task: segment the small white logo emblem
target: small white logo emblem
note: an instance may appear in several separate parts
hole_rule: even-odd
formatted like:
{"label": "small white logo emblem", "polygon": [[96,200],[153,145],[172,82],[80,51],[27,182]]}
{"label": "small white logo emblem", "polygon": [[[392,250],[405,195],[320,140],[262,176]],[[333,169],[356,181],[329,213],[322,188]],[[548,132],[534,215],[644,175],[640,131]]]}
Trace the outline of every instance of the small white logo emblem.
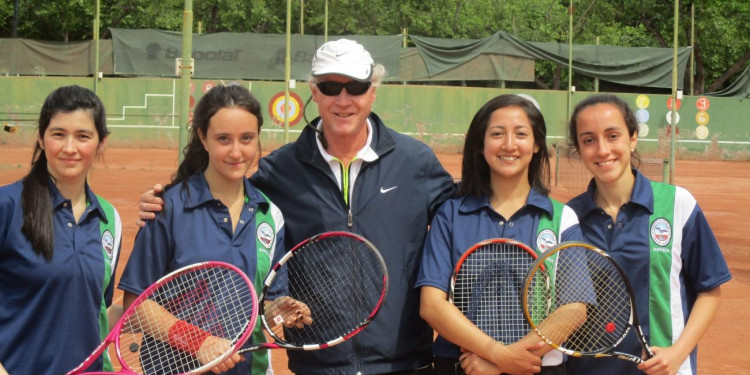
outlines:
{"label": "small white logo emblem", "polygon": [[394,187],[387,188],[381,187],[380,189],[380,193],[386,193],[397,188],[397,186],[392,186]]}
{"label": "small white logo emblem", "polygon": [[546,229],[539,233],[536,242],[537,248],[540,252],[544,252],[553,247],[557,244],[557,239],[553,230]]}
{"label": "small white logo emblem", "polygon": [[102,235],[102,245],[110,261],[111,261],[113,257],[114,243],[114,239],[112,234],[109,230],[105,230],[103,234]]}
{"label": "small white logo emblem", "polygon": [[256,234],[258,240],[267,250],[271,248],[271,246],[275,237],[274,231],[270,224],[263,222],[257,228]]}
{"label": "small white logo emblem", "polygon": [[669,223],[666,219],[662,218],[657,218],[653,223],[651,227],[651,236],[654,242],[660,246],[666,246],[670,242],[671,238],[671,227]]}

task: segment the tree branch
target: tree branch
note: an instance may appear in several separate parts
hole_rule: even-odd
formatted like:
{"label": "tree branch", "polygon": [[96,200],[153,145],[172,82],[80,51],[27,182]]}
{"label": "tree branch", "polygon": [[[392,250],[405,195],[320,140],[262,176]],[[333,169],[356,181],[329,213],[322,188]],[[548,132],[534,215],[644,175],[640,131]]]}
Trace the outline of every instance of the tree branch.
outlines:
{"label": "tree branch", "polygon": [[575,25],[573,34],[574,36],[578,35],[582,32],[583,28],[587,22],[588,18],[586,16],[589,12],[596,2],[596,0],[592,0],[589,4],[584,13],[579,16],[577,24]]}
{"label": "tree branch", "polygon": [[747,62],[750,61],[750,49],[748,49],[735,63],[709,86],[707,90],[709,92],[714,92],[719,90],[730,77],[742,70]]}
{"label": "tree branch", "polygon": [[110,25],[106,28],[104,32],[101,36],[101,39],[108,39],[111,37],[109,29],[110,27],[115,28],[130,14],[134,7],[132,1],[130,1],[120,10],[122,11],[119,17],[115,18]]}
{"label": "tree branch", "polygon": [[660,47],[664,48],[668,47],[666,42],[659,29],[653,26],[650,19],[648,19],[643,15],[641,15],[641,22],[646,28],[646,29],[650,31],[658,43]]}

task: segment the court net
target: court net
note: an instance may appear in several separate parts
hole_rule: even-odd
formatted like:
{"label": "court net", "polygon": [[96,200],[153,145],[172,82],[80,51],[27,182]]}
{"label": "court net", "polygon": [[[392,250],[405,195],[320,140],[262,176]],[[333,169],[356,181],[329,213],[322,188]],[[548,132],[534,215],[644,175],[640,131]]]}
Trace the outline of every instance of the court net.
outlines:
{"label": "court net", "polygon": [[[563,187],[576,195],[585,191],[593,175],[586,168],[577,153],[570,153],[567,146],[557,145],[556,150],[558,156],[554,162],[559,162],[559,166],[552,165],[553,185],[557,187]],[[639,171],[651,180],[662,182],[664,178],[664,170],[669,167],[662,158],[652,158],[640,157]],[[555,176],[559,179],[555,182]]]}

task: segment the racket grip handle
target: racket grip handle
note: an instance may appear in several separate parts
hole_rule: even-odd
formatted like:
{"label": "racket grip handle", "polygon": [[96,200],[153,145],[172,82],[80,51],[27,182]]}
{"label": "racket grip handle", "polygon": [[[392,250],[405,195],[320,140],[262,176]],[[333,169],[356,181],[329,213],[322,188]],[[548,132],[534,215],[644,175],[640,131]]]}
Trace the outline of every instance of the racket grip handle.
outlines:
{"label": "racket grip handle", "polygon": [[180,320],[170,327],[168,334],[168,344],[180,350],[194,355],[198,352],[203,342],[212,334],[198,327]]}

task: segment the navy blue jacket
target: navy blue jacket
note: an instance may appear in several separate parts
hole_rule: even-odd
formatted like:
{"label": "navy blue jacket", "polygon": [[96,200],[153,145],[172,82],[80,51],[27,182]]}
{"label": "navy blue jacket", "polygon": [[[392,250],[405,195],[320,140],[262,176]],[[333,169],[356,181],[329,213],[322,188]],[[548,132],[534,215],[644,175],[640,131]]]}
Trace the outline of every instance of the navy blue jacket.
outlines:
{"label": "navy blue jacket", "polygon": [[[349,208],[345,202],[332,171],[317,148],[315,130],[307,126],[295,142],[285,145],[260,160],[258,172],[251,178],[253,184],[266,193],[281,210],[285,218],[287,250],[307,238],[324,231],[350,231],[366,237],[381,251],[388,269],[390,285],[384,305],[374,321],[362,332],[349,341],[321,351],[289,351],[289,368],[296,373],[315,374],[376,374],[420,368],[431,363],[433,330],[419,317],[419,290],[414,288],[421,259],[422,250],[429,223],[437,208],[454,193],[454,182],[430,149],[422,142],[387,128],[375,113],[369,115],[373,133],[371,148],[379,155],[375,162],[365,162],[357,178]],[[312,121],[313,127],[319,122],[319,118]]]}

